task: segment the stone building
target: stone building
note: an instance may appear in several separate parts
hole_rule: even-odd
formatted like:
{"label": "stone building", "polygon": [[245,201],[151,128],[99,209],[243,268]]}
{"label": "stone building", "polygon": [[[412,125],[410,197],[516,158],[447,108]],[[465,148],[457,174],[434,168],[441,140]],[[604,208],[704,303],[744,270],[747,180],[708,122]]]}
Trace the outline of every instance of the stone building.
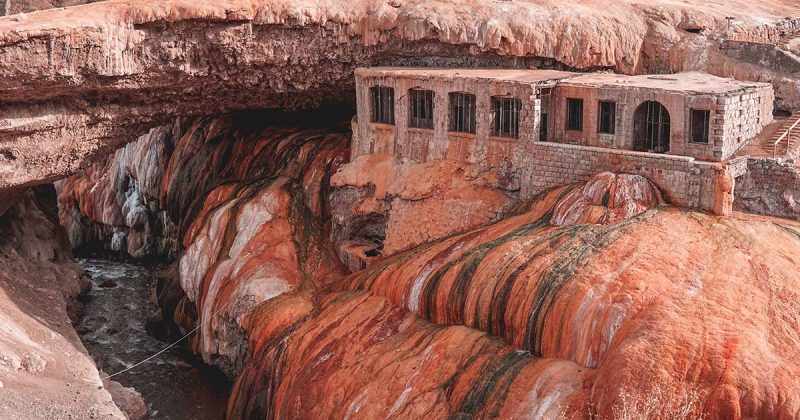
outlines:
{"label": "stone building", "polygon": [[356,69],[357,115],[353,122],[352,158],[365,154],[387,154],[420,162],[451,159],[508,169],[519,181],[523,199],[556,185],[585,180],[595,173],[606,170],[644,175],[659,185],[673,204],[719,212],[717,178],[726,176],[724,162],[772,121],[773,89],[768,83],[743,82],[695,72],[666,75],[629,76],[605,73],[575,73],[549,70],[451,69],[377,67]]}
{"label": "stone building", "polygon": [[514,156],[520,144],[530,144],[538,139],[540,123],[539,96],[543,90],[552,89],[558,80],[573,77],[574,73],[546,70],[507,70],[396,68],[356,69],[357,119],[352,150],[353,157],[364,154],[383,153],[412,159],[421,162],[440,159],[450,159],[495,165]]}
{"label": "stone building", "polygon": [[697,72],[689,72],[670,75],[653,75],[625,76],[601,73],[581,75],[559,83],[553,93],[551,113],[554,123],[548,134],[548,141],[688,156],[707,161],[721,161],[729,158],[747,141],[757,136],[772,119],[774,97],[771,85],[764,83],[742,82]]}

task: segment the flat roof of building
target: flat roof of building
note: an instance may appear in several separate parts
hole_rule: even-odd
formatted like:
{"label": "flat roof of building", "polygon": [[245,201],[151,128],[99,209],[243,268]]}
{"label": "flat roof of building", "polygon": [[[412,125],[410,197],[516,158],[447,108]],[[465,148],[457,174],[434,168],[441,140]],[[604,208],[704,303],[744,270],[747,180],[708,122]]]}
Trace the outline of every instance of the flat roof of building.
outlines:
{"label": "flat roof of building", "polygon": [[485,79],[504,82],[512,82],[536,84],[551,81],[566,85],[592,87],[605,87],[650,89],[683,93],[718,94],[734,93],[751,88],[768,87],[768,83],[740,81],[715,76],[701,72],[685,72],[673,74],[639,75],[633,76],[610,73],[580,73],[552,70],[526,69],[480,69],[458,68],[400,67],[372,67],[356,69],[356,75],[363,77],[386,77],[452,79],[464,78],[471,79]]}
{"label": "flat roof of building", "polygon": [[684,72],[675,74],[641,75],[632,76],[609,73],[588,73],[571,78],[563,83],[563,85],[601,87],[616,87],[621,88],[632,87],[642,89],[649,89],[689,93],[720,94],[731,93],[750,88],[768,87],[768,83],[738,81],[730,78],[723,78],[700,72]]}
{"label": "flat roof of building", "polygon": [[552,70],[524,69],[480,69],[458,68],[400,67],[372,67],[356,69],[355,75],[366,77],[395,77],[449,79],[467,78],[472,79],[485,79],[504,82],[530,83],[535,84],[550,81],[554,81],[577,76],[581,73]]}

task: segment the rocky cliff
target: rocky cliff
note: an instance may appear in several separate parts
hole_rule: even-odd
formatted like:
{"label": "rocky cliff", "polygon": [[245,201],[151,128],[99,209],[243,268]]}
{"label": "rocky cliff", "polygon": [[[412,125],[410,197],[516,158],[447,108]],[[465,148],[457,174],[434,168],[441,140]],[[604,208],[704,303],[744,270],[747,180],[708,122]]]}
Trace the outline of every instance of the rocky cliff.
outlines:
{"label": "rocky cliff", "polygon": [[[301,2],[286,0],[260,1],[229,0],[205,3],[183,0],[130,2],[115,0],[87,5],[0,18],[0,142],[0,188],[50,181],[69,174],[152,128],[169,123],[175,115],[198,116],[234,109],[308,107],[330,102],[352,101],[352,72],[355,67],[376,64],[405,64],[531,67],[538,66],[578,69],[610,69],[627,73],[706,69],[726,76],[743,66],[728,63],[727,56],[714,53],[723,37],[771,42],[780,38],[778,25],[797,12],[793,1],[664,4],[660,2],[613,2],[588,0],[568,5],[558,2],[499,2],[484,0]],[[772,73],[751,71],[736,76],[764,78]],[[726,16],[737,17],[730,29]]]}
{"label": "rocky cliff", "polygon": [[[161,185],[147,196],[176,223],[182,250],[174,278],[162,285],[161,301],[167,315],[186,331],[198,328],[190,340],[192,350],[238,379],[228,407],[230,418],[291,416],[414,417],[428,412],[440,416],[571,416],[692,418],[703,413],[711,418],[800,417],[800,404],[792,390],[800,386],[800,374],[791,362],[800,340],[800,322],[792,308],[797,299],[796,254],[800,249],[800,226],[793,222],[739,216],[723,218],[664,206],[659,189],[642,177],[604,173],[585,184],[560,187],[531,202],[520,203],[502,175],[450,162],[411,164],[376,155],[346,164],[347,136],[308,129],[268,126],[232,115],[200,119],[187,126],[157,170],[136,173],[159,174],[160,182],[133,177],[132,185]],[[119,159],[102,171],[90,170],[61,184],[61,196],[97,202],[114,183],[102,181],[144,159]],[[354,238],[374,242],[366,247],[341,246]],[[344,261],[354,273],[346,277],[334,249]],[[130,150],[150,151],[134,143]],[[66,186],[84,188],[80,194]]]}
{"label": "rocky cliff", "polygon": [[[72,260],[69,244],[58,224],[55,206],[55,195],[50,185],[49,190],[43,187],[17,194],[7,210],[0,218],[0,403],[3,418],[85,418],[91,416],[101,418],[125,419],[104,387],[98,371],[71,324],[80,313],[81,304],[74,299],[89,286],[81,268]],[[122,392],[130,392],[114,382],[113,388]]]}

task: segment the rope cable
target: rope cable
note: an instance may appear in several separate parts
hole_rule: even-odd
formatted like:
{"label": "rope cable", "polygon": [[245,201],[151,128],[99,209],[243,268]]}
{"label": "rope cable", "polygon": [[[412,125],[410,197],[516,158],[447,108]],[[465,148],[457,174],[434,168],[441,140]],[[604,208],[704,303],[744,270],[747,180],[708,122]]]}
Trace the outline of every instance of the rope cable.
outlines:
{"label": "rope cable", "polygon": [[100,378],[101,381],[121,374],[131,370],[155,358],[165,352],[179,343],[195,332],[230,304],[233,299],[231,299],[213,313],[205,320],[201,322],[193,329],[175,341],[156,353],[135,364],[120,371]]}

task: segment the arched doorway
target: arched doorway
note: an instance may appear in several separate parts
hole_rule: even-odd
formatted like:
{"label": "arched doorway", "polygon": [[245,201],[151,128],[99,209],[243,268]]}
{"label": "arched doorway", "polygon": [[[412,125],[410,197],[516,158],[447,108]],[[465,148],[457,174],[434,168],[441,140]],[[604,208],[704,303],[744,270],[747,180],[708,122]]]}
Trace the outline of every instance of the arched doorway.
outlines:
{"label": "arched doorway", "polygon": [[665,153],[669,151],[670,139],[670,117],[666,108],[660,103],[656,101],[646,101],[637,108],[634,114],[634,150],[661,153]]}

